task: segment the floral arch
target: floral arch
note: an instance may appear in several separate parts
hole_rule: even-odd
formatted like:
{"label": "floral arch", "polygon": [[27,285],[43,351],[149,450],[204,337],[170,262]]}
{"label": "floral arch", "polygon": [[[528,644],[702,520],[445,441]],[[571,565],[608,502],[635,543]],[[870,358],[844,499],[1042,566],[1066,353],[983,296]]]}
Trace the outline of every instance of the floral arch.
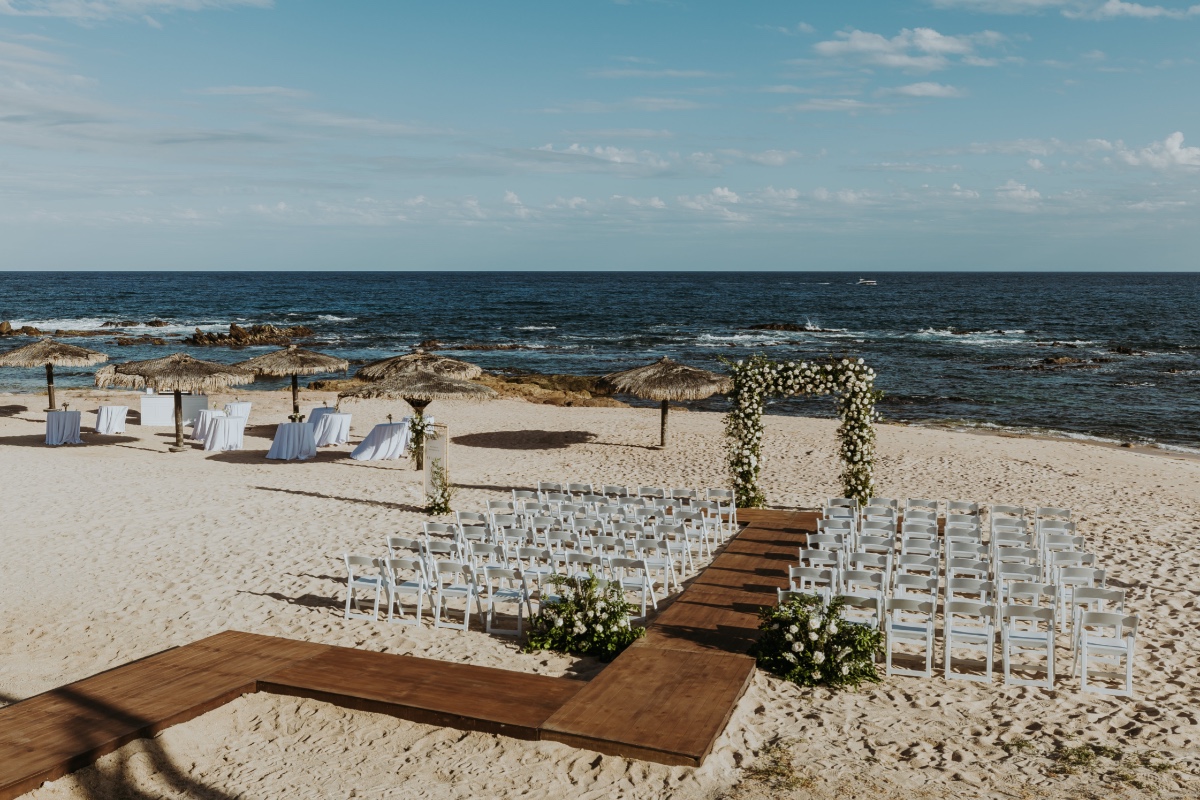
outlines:
{"label": "floral arch", "polygon": [[860,359],[831,359],[828,363],[774,362],[761,354],[729,364],[732,382],[730,397],[732,408],[726,417],[726,434],[729,439],[728,460],[738,507],[764,507],[767,500],[759,484],[763,427],[762,418],[765,401],[770,397],[835,394],[841,424],[838,431],[844,468],[841,476],[845,495],[864,503],[872,494],[877,391],[874,387],[875,372]]}

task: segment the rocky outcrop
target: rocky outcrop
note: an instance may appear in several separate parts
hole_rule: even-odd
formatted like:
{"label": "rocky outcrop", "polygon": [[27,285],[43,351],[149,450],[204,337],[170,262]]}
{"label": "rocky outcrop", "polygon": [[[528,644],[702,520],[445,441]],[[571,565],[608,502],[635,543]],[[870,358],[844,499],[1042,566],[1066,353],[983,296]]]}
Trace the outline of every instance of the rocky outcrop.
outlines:
{"label": "rocky outcrop", "polygon": [[[485,374],[473,380],[495,390],[501,397],[516,398],[539,404],[579,407],[627,407],[627,405],[609,396],[609,392],[596,376],[556,375],[531,375],[501,376]],[[356,378],[344,379],[326,379],[309,382],[308,388],[315,390],[344,392],[366,383]]]}
{"label": "rocky outcrop", "polygon": [[0,336],[5,336],[13,334],[13,330],[10,322],[6,321],[0,321]]}
{"label": "rocky outcrop", "polygon": [[304,326],[297,326],[282,328],[270,324],[260,325],[252,325],[248,329],[231,323],[228,334],[210,333],[196,329],[194,334],[184,340],[184,344],[196,346],[221,346],[240,347],[258,345],[286,345],[292,343],[293,339],[313,336],[313,330]]}
{"label": "rocky outcrop", "polygon": [[154,319],[147,322],[146,325],[148,327],[165,327],[169,324],[162,320],[158,319]]}
{"label": "rocky outcrop", "polygon": [[138,321],[132,320],[113,321],[112,320],[102,323],[101,328],[122,328],[135,327],[139,325]]}
{"label": "rocky outcrop", "polygon": [[165,339],[158,337],[154,337],[146,335],[135,337],[118,337],[112,342],[118,346],[151,345],[157,345],[161,346],[169,343]]}

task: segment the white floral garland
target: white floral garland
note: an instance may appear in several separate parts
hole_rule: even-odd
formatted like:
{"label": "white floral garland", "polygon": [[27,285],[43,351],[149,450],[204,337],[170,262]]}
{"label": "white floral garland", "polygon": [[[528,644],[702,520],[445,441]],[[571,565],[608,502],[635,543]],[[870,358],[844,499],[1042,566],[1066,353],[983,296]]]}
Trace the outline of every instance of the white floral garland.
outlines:
{"label": "white floral garland", "polygon": [[762,417],[765,402],[769,397],[835,394],[841,423],[838,432],[841,442],[840,454],[844,465],[841,477],[845,495],[864,503],[873,493],[874,424],[878,419],[875,405],[878,394],[874,388],[875,372],[860,359],[833,359],[823,364],[804,362],[774,362],[762,355],[728,364],[732,376],[731,410],[726,417],[726,434],[730,440],[728,459],[738,507],[764,507],[766,498],[759,484],[763,428]]}

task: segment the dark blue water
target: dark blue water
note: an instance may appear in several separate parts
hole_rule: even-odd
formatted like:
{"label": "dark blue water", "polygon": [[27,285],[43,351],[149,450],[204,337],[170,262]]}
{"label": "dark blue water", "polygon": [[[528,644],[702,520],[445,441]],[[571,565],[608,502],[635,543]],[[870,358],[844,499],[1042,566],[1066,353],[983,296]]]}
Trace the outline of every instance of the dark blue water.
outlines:
{"label": "dark blue water", "polygon": [[[1190,447],[1200,445],[1200,274],[758,273],[338,273],[0,273],[0,319],[47,329],[96,329],[106,320],[167,320],[170,328],[131,328],[129,334],[184,335],[195,329],[225,331],[231,322],[311,326],[317,333],[309,345],[356,360],[370,360],[403,351],[431,337],[450,344],[509,344],[521,349],[497,351],[445,351],[495,371],[601,374],[664,355],[719,370],[721,358],[736,359],[759,351],[786,360],[848,354],[863,357],[878,370],[878,386],[889,394],[880,410],[893,420],[1030,428]],[[184,347],[119,347],[107,336],[76,341],[122,360],[157,357]],[[39,370],[0,370],[0,391],[34,390],[44,378]],[[831,414],[828,399],[775,402],[775,413]],[[201,358],[233,362],[270,349],[191,348]],[[819,330],[788,332],[746,330],[752,323],[808,323]],[[91,371],[62,369],[60,385],[90,386]],[[1066,357],[1086,362],[1049,369],[1029,369],[1045,359]],[[25,336],[0,340],[0,349],[22,344]],[[860,277],[877,279],[876,287],[853,285]],[[716,398],[703,407],[722,408]]]}

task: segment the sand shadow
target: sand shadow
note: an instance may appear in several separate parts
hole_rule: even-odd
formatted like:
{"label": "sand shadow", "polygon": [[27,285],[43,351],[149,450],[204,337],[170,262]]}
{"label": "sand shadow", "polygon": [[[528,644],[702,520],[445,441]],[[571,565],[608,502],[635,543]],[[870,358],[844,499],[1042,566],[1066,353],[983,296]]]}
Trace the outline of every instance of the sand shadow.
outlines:
{"label": "sand shadow", "polygon": [[36,447],[53,449],[62,448],[70,449],[85,447],[95,447],[109,445],[119,445],[139,441],[136,437],[113,435],[83,434],[90,437],[97,436],[102,438],[98,441],[85,439],[82,444],[66,444],[53,447],[45,444],[45,433],[29,435],[0,437],[0,446]]}
{"label": "sand shadow", "polygon": [[[145,770],[143,765],[133,765],[134,760],[144,755],[151,763],[154,773],[163,780],[180,796],[205,800],[235,800],[235,796],[196,781],[185,773],[166,753],[162,745],[153,737],[157,732],[154,722],[67,687],[59,687],[49,692],[55,699],[74,708],[74,714],[85,724],[74,724],[71,729],[77,741],[65,749],[83,755],[70,764],[71,770],[90,765],[91,771],[76,774],[75,785],[82,796],[94,800],[150,800],[162,795],[144,791],[138,787],[135,773]],[[112,764],[103,767],[95,763],[95,729],[106,728],[130,731],[140,746],[136,752],[117,752]]]}
{"label": "sand shadow", "polygon": [[12,417],[29,410],[27,406],[17,405],[5,405],[0,407],[0,417]]}
{"label": "sand shadow", "polygon": [[564,449],[572,445],[594,443],[597,434],[584,431],[563,431],[526,430],[522,431],[501,431],[466,434],[450,438],[453,443],[468,447],[514,450],[543,450]]}
{"label": "sand shadow", "polygon": [[294,464],[331,463],[344,459],[349,455],[344,451],[318,450],[315,456],[309,459],[303,460],[294,459],[290,460],[267,459],[268,450],[234,450],[232,451],[208,451],[207,460],[238,464],[279,465]]}
{"label": "sand shadow", "polygon": [[291,605],[308,608],[343,610],[344,606],[342,602],[335,598],[309,593],[302,594],[294,597],[290,597],[279,592],[258,592],[238,589],[236,593],[265,597]]}
{"label": "sand shadow", "polygon": [[425,509],[409,504],[359,498],[345,497],[310,491],[273,487],[257,486],[253,488],[260,490],[277,492],[322,499],[328,499],[351,503],[367,505],[402,511],[406,511],[418,513],[424,513]]}

